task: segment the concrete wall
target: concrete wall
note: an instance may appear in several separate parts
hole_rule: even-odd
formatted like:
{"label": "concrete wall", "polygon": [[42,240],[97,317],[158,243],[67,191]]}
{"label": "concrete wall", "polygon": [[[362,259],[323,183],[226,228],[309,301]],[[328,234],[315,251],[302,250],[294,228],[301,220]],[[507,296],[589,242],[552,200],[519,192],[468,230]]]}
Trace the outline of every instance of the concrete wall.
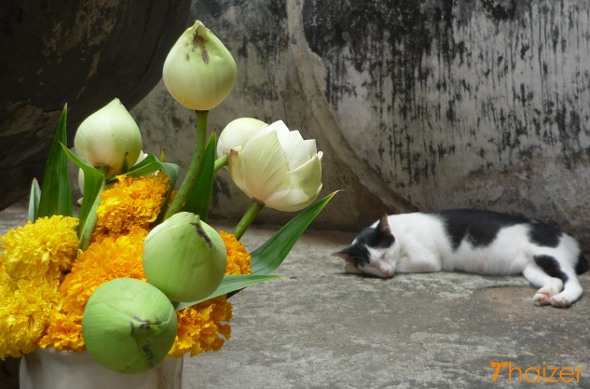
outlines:
{"label": "concrete wall", "polygon": [[[212,126],[220,128],[237,116],[254,116],[267,121],[283,119],[290,127],[318,140],[319,149],[324,151],[325,192],[344,188],[318,221],[317,226],[354,230],[383,213],[403,211],[418,208],[425,211],[450,207],[481,207],[529,215],[557,224],[582,239],[590,237],[587,220],[590,201],[586,193],[590,185],[590,23],[590,3],[571,0],[390,0],[352,1],[286,0],[218,1],[194,1],[190,21],[199,18],[224,41],[238,62],[238,83],[227,101],[211,113]],[[191,114],[171,100],[161,83],[134,112],[153,152],[163,148],[170,159],[187,166],[194,121]],[[247,203],[226,177],[218,178],[214,216],[235,218]],[[264,212],[260,220],[271,222],[283,218],[279,213]]]}

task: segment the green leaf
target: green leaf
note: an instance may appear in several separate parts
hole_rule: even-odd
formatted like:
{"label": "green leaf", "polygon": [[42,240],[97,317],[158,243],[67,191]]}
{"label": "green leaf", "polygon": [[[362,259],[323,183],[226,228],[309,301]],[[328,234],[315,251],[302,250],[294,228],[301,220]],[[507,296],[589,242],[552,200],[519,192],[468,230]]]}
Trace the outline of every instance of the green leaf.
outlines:
{"label": "green leaf", "polygon": [[286,224],[267,241],[251,253],[252,274],[267,274],[279,267],[297,241],[311,223],[338,191],[335,191],[306,209]]}
{"label": "green leaf", "polygon": [[216,148],[216,138],[214,133],[211,137],[209,142],[205,150],[203,163],[200,174],[198,176],[194,185],[189,192],[184,206],[182,210],[185,211],[194,213],[199,215],[202,221],[207,222],[213,187],[214,177],[214,171]]}
{"label": "green leaf", "polygon": [[[163,170],[168,176],[173,186],[174,186],[179,173],[179,168],[177,164],[163,162],[159,160],[154,155],[150,154],[140,162],[127,171],[125,174],[135,178],[152,174],[158,171]],[[108,180],[111,181],[116,181],[116,177]]]}
{"label": "green leaf", "polygon": [[28,214],[28,221],[34,222],[36,220],[37,216],[40,198],[41,194],[41,190],[37,180],[33,177],[29,199]]}
{"label": "green leaf", "polygon": [[279,278],[282,276],[265,274],[263,275],[226,275],[217,290],[207,297],[201,300],[190,302],[181,302],[176,309],[179,310],[226,294],[243,289],[248,286]]}
{"label": "green leaf", "polygon": [[51,216],[57,214],[67,216],[73,216],[72,194],[69,179],[67,158],[59,144],[67,144],[67,134],[66,130],[67,112],[67,104],[62,111],[60,119],[47,161],[43,180],[41,188],[41,194],[37,213],[35,217]]}
{"label": "green leaf", "polygon": [[62,148],[71,161],[83,171],[84,175],[84,197],[78,215],[79,222],[78,233],[80,240],[80,247],[83,251],[88,245],[97,220],[96,210],[100,202],[100,194],[104,189],[106,180],[105,175],[102,171],[88,164],[80,158],[72,151],[62,144]]}

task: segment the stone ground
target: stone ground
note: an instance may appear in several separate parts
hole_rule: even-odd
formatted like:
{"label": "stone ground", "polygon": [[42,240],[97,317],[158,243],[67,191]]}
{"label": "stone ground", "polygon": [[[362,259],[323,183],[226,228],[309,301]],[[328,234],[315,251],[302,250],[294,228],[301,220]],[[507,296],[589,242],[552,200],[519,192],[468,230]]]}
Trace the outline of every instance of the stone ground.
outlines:
{"label": "stone ground", "polygon": [[[587,296],[567,310],[535,307],[532,303],[534,289],[521,277],[488,277],[454,273],[400,274],[389,280],[344,275],[341,260],[329,255],[352,240],[352,233],[309,231],[297,244],[277,273],[284,275],[282,279],[251,287],[233,297],[232,337],[221,351],[200,355],[185,362],[183,388],[276,388],[287,389],[310,388],[517,388],[538,387],[526,381],[541,380],[543,386],[559,388],[590,388],[590,272],[580,277]],[[24,221],[24,207],[16,205],[0,213],[0,233]],[[265,226],[250,229],[242,239],[249,249],[255,248],[276,229]],[[490,362],[510,362],[512,376],[503,367],[493,383],[495,369]],[[560,369],[550,378],[555,367]]]}

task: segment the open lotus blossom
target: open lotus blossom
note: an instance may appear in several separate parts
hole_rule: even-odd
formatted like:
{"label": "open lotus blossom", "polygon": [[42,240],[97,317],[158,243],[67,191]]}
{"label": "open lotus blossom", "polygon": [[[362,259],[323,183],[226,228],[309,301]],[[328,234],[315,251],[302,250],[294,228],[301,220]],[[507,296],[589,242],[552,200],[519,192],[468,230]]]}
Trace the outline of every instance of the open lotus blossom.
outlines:
{"label": "open lotus blossom", "polygon": [[244,145],[254,134],[268,125],[268,124],[261,120],[249,117],[242,117],[233,120],[226,125],[218,138],[216,151],[218,157],[222,157],[224,154],[228,154],[230,150],[236,147]]}
{"label": "open lotus blossom", "polygon": [[[292,212],[298,211],[310,205],[317,197],[322,187],[321,176],[321,162],[322,152],[317,151],[315,140],[304,140],[298,131],[290,131],[283,121],[279,120],[255,132],[243,145],[233,147],[229,153],[228,167],[232,180],[245,194],[262,205],[281,211]],[[222,133],[220,141],[224,138]]]}

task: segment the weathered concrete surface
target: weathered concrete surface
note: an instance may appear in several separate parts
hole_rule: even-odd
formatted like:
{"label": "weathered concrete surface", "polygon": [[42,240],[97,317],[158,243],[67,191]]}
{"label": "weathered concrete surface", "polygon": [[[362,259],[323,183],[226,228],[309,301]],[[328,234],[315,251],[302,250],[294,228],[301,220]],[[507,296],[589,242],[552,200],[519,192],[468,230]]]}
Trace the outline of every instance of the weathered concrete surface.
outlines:
{"label": "weathered concrete surface", "polygon": [[[509,361],[520,367],[551,365],[584,367],[583,381],[558,387],[590,388],[590,343],[588,336],[589,295],[569,310],[535,307],[532,303],[533,289],[522,277],[485,277],[453,273],[398,275],[390,280],[364,278],[343,274],[341,260],[328,256],[352,238],[349,234],[312,231],[299,242],[278,272],[288,278],[248,289],[234,297],[233,337],[220,352],[197,357],[185,365],[186,387],[213,388],[261,388],[265,387],[296,388],[482,388],[507,387],[508,377],[503,371],[495,383],[491,382],[494,370],[489,363],[493,361]],[[267,228],[245,236],[245,241],[254,248],[268,232]],[[590,292],[590,275],[584,275],[582,281],[586,294]]]}
{"label": "weathered concrete surface", "polygon": [[[511,386],[505,369],[500,372],[496,382],[492,383],[494,371],[489,362],[510,362],[520,368],[552,366],[582,368],[580,382],[545,385],[558,388],[590,388],[590,342],[588,338],[588,318],[590,314],[590,274],[581,277],[586,296],[570,309],[539,308],[532,305],[533,290],[522,277],[489,277],[452,273],[398,275],[390,280],[357,277],[342,273],[342,261],[328,255],[349,242],[352,235],[340,232],[310,231],[298,243],[278,272],[286,278],[249,288],[233,297],[232,337],[220,352],[199,355],[185,362],[183,388],[243,388],[248,389],[271,388],[294,389],[319,388],[471,388],[532,387],[528,383],[518,384],[517,370],[513,373]],[[0,214],[0,234],[8,227],[22,224],[25,209],[12,207]],[[243,239],[250,249],[257,247],[275,228],[268,226],[249,229]],[[12,388],[5,376],[0,381],[2,388]],[[527,377],[533,381],[536,375],[531,372]]]}
{"label": "weathered concrete surface", "polygon": [[[325,1],[309,0],[228,0],[213,2],[194,0],[190,19],[200,19],[221,37],[235,57],[238,65],[238,83],[227,101],[213,111],[211,118],[213,126],[220,128],[237,116],[255,116],[267,121],[281,119],[308,137],[316,138],[324,156],[326,190],[346,189],[318,221],[319,226],[354,229],[373,220],[384,211],[403,211],[409,204],[424,210],[470,206],[519,213],[556,223],[585,242],[590,242],[589,212],[590,197],[584,195],[590,185],[590,87],[590,34],[590,3],[571,0],[418,0]],[[180,114],[160,85],[136,111],[151,149],[165,148],[172,159],[186,165],[192,124],[189,112]],[[234,218],[243,208],[242,197],[225,178],[219,178],[215,200],[220,206],[217,215]],[[267,214],[262,219],[270,223],[283,215]]]}

